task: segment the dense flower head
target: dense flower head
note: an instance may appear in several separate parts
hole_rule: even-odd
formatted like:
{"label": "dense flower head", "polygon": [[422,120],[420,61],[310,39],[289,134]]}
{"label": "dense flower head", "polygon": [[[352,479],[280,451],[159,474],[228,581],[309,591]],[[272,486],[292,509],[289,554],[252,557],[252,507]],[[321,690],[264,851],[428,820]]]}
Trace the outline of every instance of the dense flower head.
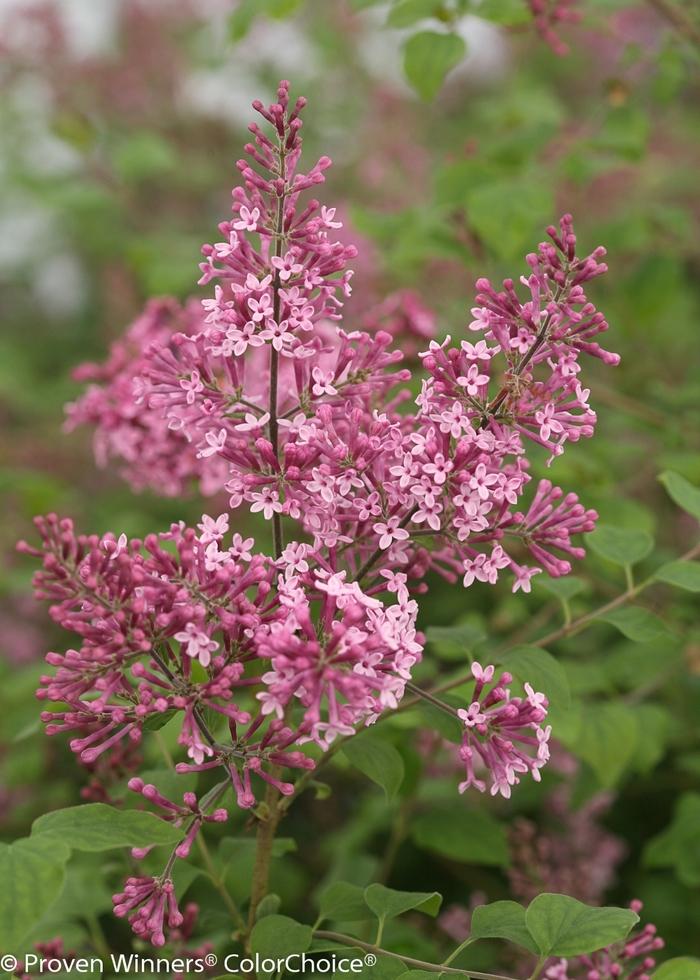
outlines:
{"label": "dense flower head", "polygon": [[113,906],[114,914],[119,917],[127,917],[132,929],[137,936],[157,947],[163,946],[166,940],[165,928],[174,929],[182,925],[184,918],[177,905],[172,879],[161,880],[151,877],[129,877],[125,883],[124,891],[113,896]]}
{"label": "dense flower head", "polygon": [[175,300],[152,300],[121,337],[111,345],[108,359],[101,365],[85,363],[74,371],[75,380],[91,382],[85,393],[67,407],[66,429],[70,431],[78,426],[87,424],[94,428],[93,447],[98,466],[104,467],[112,458],[120,461],[122,474],[136,491],[148,488],[170,497],[184,494],[192,482],[197,481],[201,493],[207,496],[221,489],[226,480],[227,471],[224,462],[215,459],[204,464],[181,430],[164,425],[162,413],[143,403],[139,396],[141,375],[149,359],[149,351],[154,346],[158,349],[167,348],[176,332],[191,335],[201,328],[203,317],[200,304],[192,300],[182,308]]}
{"label": "dense flower head", "polygon": [[525,684],[525,698],[512,697],[508,686],[513,680],[511,673],[503,672],[494,682],[495,668],[492,664],[485,668],[475,661],[471,666],[475,684],[471,705],[457,713],[465,728],[459,753],[466,770],[466,778],[459,786],[460,794],[472,786],[480,792],[486,791],[486,783],[475,774],[479,768],[486,768],[491,781],[490,793],[510,798],[512,786],[520,782],[520,774],[529,772],[536,781],[540,780],[540,770],[549,759],[549,741],[552,726],[542,727],[540,723],[546,718],[548,701],[545,695],[534,691],[529,684]]}
{"label": "dense flower head", "polygon": [[[114,757],[137,793],[183,833],[161,877],[130,877],[114,904],[139,936],[158,946],[181,925],[170,874],[174,860],[186,857],[204,823],[227,819],[218,799],[231,788],[238,807],[252,809],[263,783],[287,798],[297,792],[294,776],[314,768],[313,756],[398,707],[422,653],[417,600],[430,570],[463,584],[496,583],[503,571],[511,573],[513,590],[529,591],[533,574],[565,575],[583,551],[572,538],[593,528],[597,514],[545,479],[530,493],[530,452],[559,456],[567,444],[592,435],[596,419],[581,382],[583,354],[618,362],[593,339],[608,326],[584,293],[585,284],[605,271],[602,248],[579,258],[569,215],[528,260],[522,299],[510,279],[499,290],[480,279],[472,321],[458,345],[434,341],[432,317],[410,293],[375,310],[357,330],[340,325],[343,301],[350,293],[352,247],[336,240],[337,212],[311,197],[331,162],[324,156],[307,172],[300,170],[302,98],[290,103],[288,83],[282,82],[272,105],[253,104],[268,128],[252,125],[230,218],[219,225],[220,241],[204,246],[200,283],[213,290],[199,308],[154,302],[115,347],[105,367],[80,369],[94,384],[69,410],[70,424],[96,424],[98,453],[123,459],[131,482],[177,495],[195,478],[204,494],[226,490],[231,512],[204,514],[195,529],[176,522],[166,532],[129,540],[125,534],[77,535],[71,521],[51,515],[36,521],[43,546],[19,545],[43,562],[34,584],[55,622],[78,637],[75,648],[45,657],[53,671],[42,676],[37,697],[58,706],[42,714],[49,734],[70,733],[72,749],[88,768]],[[467,775],[458,790],[472,787],[508,797],[524,772],[538,779],[548,757],[547,697],[525,684],[525,697],[511,696],[507,672],[494,682],[494,667],[473,664],[473,701],[457,713],[465,728],[459,754]],[[223,783],[200,800],[187,792],[179,804],[139,777],[131,762],[145,731],[174,716],[179,724],[177,773],[218,771]],[[406,331],[420,341],[423,385],[417,398],[401,384],[411,377],[391,343]],[[272,547],[261,553],[245,531],[246,511],[260,515],[271,531]]]}

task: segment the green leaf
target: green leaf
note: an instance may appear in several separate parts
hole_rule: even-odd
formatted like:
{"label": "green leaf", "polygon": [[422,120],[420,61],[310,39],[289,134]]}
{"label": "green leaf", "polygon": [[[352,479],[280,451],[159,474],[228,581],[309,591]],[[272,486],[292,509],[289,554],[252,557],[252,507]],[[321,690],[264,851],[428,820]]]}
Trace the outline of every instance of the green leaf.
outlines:
{"label": "green leaf", "polygon": [[691,592],[700,592],[700,562],[677,560],[665,564],[653,574],[655,579]]}
{"label": "green leaf", "polygon": [[240,0],[239,4],[228,20],[228,34],[231,41],[236,42],[242,40],[248,33],[259,11],[259,0]]}
{"label": "green leaf", "polygon": [[553,578],[547,575],[542,575],[535,578],[534,583],[536,591],[543,589],[563,601],[568,600],[585,590],[586,584],[583,580],[572,575],[568,575],[557,578]]}
{"label": "green leaf", "polygon": [[436,975],[434,971],[430,971],[417,969],[413,969],[400,973],[396,978],[396,980],[435,980]]}
{"label": "green leaf", "polygon": [[271,18],[281,20],[289,17],[297,11],[303,4],[305,0],[264,0],[264,8],[267,15]]}
{"label": "green leaf", "polygon": [[421,892],[408,892],[393,890],[377,882],[368,886],[364,892],[364,898],[367,905],[380,921],[393,918],[409,910],[417,910],[434,917],[437,915],[442,901],[442,896],[436,892],[427,893]]}
{"label": "green leaf", "polygon": [[[438,732],[442,737],[451,742],[460,743],[463,733],[463,725],[460,720],[442,709],[426,701],[422,701],[417,707],[418,712],[423,720],[425,726]],[[464,702],[442,695],[441,699],[449,704],[453,702],[456,708],[464,707]]]}
{"label": "green leaf", "polygon": [[594,531],[586,536],[586,543],[596,554],[618,565],[633,565],[647,556],[653,548],[653,539],[647,531],[639,529],[632,529],[603,524],[599,524]]}
{"label": "green leaf", "polygon": [[119,847],[141,847],[153,845],[178,843],[184,833],[153,814],[143,811],[121,811],[102,803],[93,803],[50,812],[39,817],[32,825],[32,837],[59,840],[72,849],[80,851],[103,851]]}
{"label": "green leaf", "polygon": [[348,761],[384,790],[387,800],[393,799],[404,780],[404,763],[401,755],[395,747],[375,733],[364,732],[355,736],[343,746],[342,752]]}
{"label": "green leaf", "polygon": [[479,17],[506,26],[516,26],[528,23],[530,15],[521,0],[482,0],[478,7]]}
{"label": "green leaf", "polygon": [[440,0],[398,0],[391,9],[387,18],[387,26],[394,28],[404,28],[426,18],[433,16],[440,5]]}
{"label": "green leaf", "polygon": [[648,842],[643,855],[643,863],[650,868],[673,867],[680,882],[692,888],[700,883],[700,793],[689,792],[682,795],[678,801],[671,824],[663,831]]}
{"label": "green leaf", "polygon": [[256,923],[251,933],[250,941],[252,952],[265,957],[277,958],[307,951],[311,944],[313,934],[310,926],[299,923],[288,917],[280,915],[268,915]]}
{"label": "green leaf", "polygon": [[114,167],[121,179],[129,183],[135,183],[160,177],[172,171],[177,165],[178,159],[174,148],[160,135],[152,131],[144,130],[131,133],[118,146],[114,154]]}
{"label": "green leaf", "polygon": [[523,684],[527,682],[537,691],[545,694],[553,707],[564,709],[569,707],[571,698],[568,680],[563,667],[548,651],[538,647],[523,645],[515,648],[496,658],[497,663],[511,673]]}
{"label": "green leaf", "polygon": [[615,609],[600,617],[602,621],[606,622],[618,629],[622,634],[632,641],[640,643],[651,643],[663,639],[669,638],[671,634],[668,628],[660,618],[644,608],[632,606],[626,606]]}
{"label": "green leaf", "polygon": [[423,100],[430,101],[437,95],[448,72],[460,62],[466,53],[466,45],[462,38],[454,34],[425,31],[416,34],[409,38],[404,47],[404,69],[409,82]]}
{"label": "green leaf", "polygon": [[25,838],[10,844],[0,843],[0,942],[0,950],[5,952],[19,950],[19,945],[60,895],[64,883],[65,865],[70,853],[68,848],[59,841],[44,839]]}
{"label": "green leaf", "polygon": [[447,627],[441,626],[428,626],[425,632],[427,641],[441,659],[452,661],[467,661],[469,653],[480,643],[487,638],[485,631],[479,626],[467,623]]}
{"label": "green leaf", "polygon": [[565,895],[546,893],[540,895],[531,902],[526,912],[526,925],[542,956],[577,956],[601,949],[615,942],[624,940],[639,918],[632,910],[613,907],[593,908]]}
{"label": "green leaf", "polygon": [[274,893],[268,893],[258,904],[255,914],[255,918],[256,922],[268,916],[276,914],[280,908],[281,902],[280,896]]}
{"label": "green leaf", "polygon": [[677,957],[663,963],[652,975],[652,980],[700,980],[700,959],[692,957]]}
{"label": "green leaf", "polygon": [[668,709],[662,705],[649,703],[643,704],[635,705],[636,718],[638,733],[638,742],[630,765],[634,771],[645,773],[650,772],[664,756],[671,731],[673,718]]}
{"label": "green leaf", "polygon": [[342,881],[336,881],[327,888],[321,895],[319,903],[319,910],[324,920],[329,919],[340,921],[361,921],[368,918],[368,910],[364,897],[364,889],[357,885]]}
{"label": "green leaf", "polygon": [[152,732],[158,731],[166,725],[178,713],[174,708],[160,713],[155,713],[147,717],[142,724],[143,731]]}
{"label": "green leaf", "polygon": [[696,487],[679,474],[672,471],[667,471],[661,474],[659,478],[670,496],[677,505],[700,521],[700,489]]}
{"label": "green leaf", "polygon": [[610,788],[615,785],[633,757],[638,743],[638,727],[634,711],[623,704],[604,703],[600,704],[587,704],[583,710],[581,724],[569,731],[558,731],[558,735],[567,748],[590,765],[603,787]]}
{"label": "green leaf", "polygon": [[500,177],[487,183],[467,189],[465,197],[467,225],[488,247],[496,257],[506,260],[513,260],[529,247],[532,241],[538,241],[542,226],[547,224],[554,209],[552,188],[539,179]]}
{"label": "green leaf", "polygon": [[[245,902],[249,897],[256,856],[256,842],[254,837],[242,838],[227,837],[220,842],[216,857],[216,866],[220,876],[224,880],[229,891],[236,902]],[[277,837],[273,842],[271,856],[275,861],[296,850],[296,843],[293,839]]]}
{"label": "green leaf", "polygon": [[413,839],[418,846],[456,861],[493,866],[504,866],[508,864],[509,858],[505,829],[488,813],[479,809],[468,809],[458,801],[456,804],[433,808],[415,819],[413,825]]}
{"label": "green leaf", "polygon": [[472,917],[470,939],[476,940],[490,938],[496,938],[505,939],[522,947],[534,953],[538,953],[538,948],[528,930],[526,926],[526,911],[519,903],[512,901],[498,901],[487,905],[479,906],[475,909]]}

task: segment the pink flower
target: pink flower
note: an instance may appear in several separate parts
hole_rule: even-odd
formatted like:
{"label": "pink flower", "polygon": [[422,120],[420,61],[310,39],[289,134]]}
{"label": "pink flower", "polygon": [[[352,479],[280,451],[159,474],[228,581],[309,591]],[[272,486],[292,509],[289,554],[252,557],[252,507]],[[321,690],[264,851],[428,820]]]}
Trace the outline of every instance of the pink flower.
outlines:
{"label": "pink flower", "polygon": [[199,458],[206,458],[219,453],[224,448],[227,437],[226,429],[221,428],[218,433],[210,432],[205,433],[205,441],[207,444],[204,448],[200,449],[197,454]]}
{"label": "pink flower", "polygon": [[466,389],[468,395],[474,397],[480,396],[480,389],[489,382],[489,375],[479,374],[479,370],[477,365],[473,364],[469,367],[466,376],[457,377],[457,383]]}
{"label": "pink flower", "polygon": [[252,502],[250,509],[252,513],[262,512],[265,518],[268,520],[272,519],[273,513],[282,513],[283,507],[279,499],[279,494],[274,490],[269,487],[260,492],[250,494]]}
{"label": "pink flower", "polygon": [[241,205],[239,212],[239,219],[233,223],[233,227],[238,230],[253,232],[257,231],[261,215],[259,208],[256,207],[251,210],[245,205]]}
{"label": "pink flower", "polygon": [[211,658],[211,654],[218,649],[219,644],[211,639],[207,634],[201,631],[192,623],[188,623],[184,630],[175,634],[173,638],[185,646],[187,655],[194,659],[198,659],[202,666],[206,667],[210,664]]}
{"label": "pink flower", "polygon": [[270,417],[269,413],[265,413],[259,416],[253,414],[249,412],[244,415],[244,422],[235,425],[235,430],[243,432],[252,432],[265,428],[269,421]]}
{"label": "pink flower", "polygon": [[229,514],[223,514],[215,519],[205,514],[202,517],[202,523],[198,524],[200,532],[200,541],[205,544],[214,541],[220,541],[228,531],[229,525]]}
{"label": "pink flower", "polygon": [[303,264],[296,261],[296,254],[292,249],[282,258],[275,256],[271,257],[271,264],[278,272],[280,281],[287,282],[291,277],[299,275],[303,269]]}
{"label": "pink flower", "polygon": [[468,709],[459,709],[457,713],[466,728],[460,750],[460,757],[466,768],[466,780],[459,784],[460,794],[472,785],[482,793],[486,788],[485,782],[477,777],[475,767],[477,763],[491,776],[491,795],[499,793],[506,798],[510,798],[512,786],[518,783],[522,773],[530,772],[535,780],[540,781],[540,770],[549,757],[547,746],[551,731],[549,727],[543,729],[540,723],[547,715],[547,700],[545,696],[534,692],[530,685],[525,685],[527,699],[513,698],[506,686],[513,678],[505,672],[491,688],[487,688],[494,678],[494,668],[491,664],[485,669],[475,662],[471,668],[475,679],[474,700]]}
{"label": "pink flower", "polygon": [[398,517],[392,517],[385,523],[380,522],[373,525],[373,530],[380,536],[379,547],[383,550],[387,549],[396,541],[407,540],[410,536],[407,530],[399,526],[400,521]]}

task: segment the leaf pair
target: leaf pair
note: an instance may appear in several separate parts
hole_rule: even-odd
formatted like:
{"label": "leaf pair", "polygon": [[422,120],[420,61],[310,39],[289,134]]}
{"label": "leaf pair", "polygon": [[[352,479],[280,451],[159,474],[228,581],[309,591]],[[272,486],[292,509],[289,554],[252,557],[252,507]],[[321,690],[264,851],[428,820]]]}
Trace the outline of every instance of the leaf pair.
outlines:
{"label": "leaf pair", "polygon": [[520,946],[541,957],[561,956],[568,957],[590,953],[624,940],[638,920],[637,914],[631,910],[614,907],[597,908],[588,906],[568,896],[550,893],[544,893],[533,900],[526,909],[514,901],[502,901],[475,908],[470,939],[501,938]]}

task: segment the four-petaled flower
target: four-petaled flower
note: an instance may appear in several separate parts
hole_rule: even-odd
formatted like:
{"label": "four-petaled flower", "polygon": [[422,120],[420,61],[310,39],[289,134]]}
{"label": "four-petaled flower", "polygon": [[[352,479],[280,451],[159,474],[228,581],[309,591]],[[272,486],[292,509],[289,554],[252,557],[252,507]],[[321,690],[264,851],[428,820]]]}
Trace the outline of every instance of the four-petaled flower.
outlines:
{"label": "four-petaled flower", "polygon": [[207,667],[211,661],[211,654],[217,650],[219,645],[216,641],[212,640],[206,633],[198,629],[196,625],[192,623],[188,623],[184,630],[175,634],[174,639],[183,644],[188,656],[198,659],[202,666]]}
{"label": "four-petaled flower", "polygon": [[372,526],[376,534],[380,536],[379,544],[379,548],[383,550],[387,549],[396,541],[407,540],[410,536],[408,531],[404,528],[399,526],[400,522],[400,518],[396,517],[390,517],[386,523],[377,522]]}

